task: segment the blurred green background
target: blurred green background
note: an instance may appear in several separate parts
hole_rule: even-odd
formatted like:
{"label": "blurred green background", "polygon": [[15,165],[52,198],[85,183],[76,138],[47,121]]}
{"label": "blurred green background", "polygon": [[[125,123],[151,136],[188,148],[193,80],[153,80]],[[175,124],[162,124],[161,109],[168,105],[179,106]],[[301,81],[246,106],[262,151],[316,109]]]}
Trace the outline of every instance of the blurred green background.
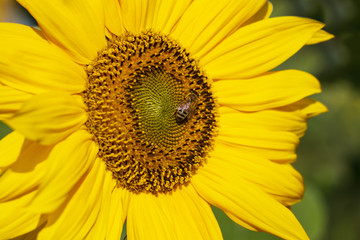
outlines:
{"label": "blurred green background", "polygon": [[[347,240],[360,240],[360,0],[273,0],[274,10],[272,16],[281,16],[290,15],[308,17],[326,23],[325,29],[337,37],[328,42],[312,46],[307,46],[281,66],[278,69],[300,69],[311,73],[318,77],[323,87],[323,93],[314,97],[320,100],[329,108],[329,112],[310,120],[307,134],[303,137],[298,149],[298,160],[294,166],[304,175],[306,191],[303,201],[292,207],[293,211],[306,230],[312,240],[338,239]],[[213,209],[219,221],[225,240],[240,239],[248,240],[269,239],[279,239],[264,233],[257,233],[249,231],[235,224],[220,210]],[[37,24],[24,10],[16,7],[13,0],[0,0],[13,8],[7,8],[3,21],[18,22],[31,25]],[[11,130],[0,122],[0,139]]]}

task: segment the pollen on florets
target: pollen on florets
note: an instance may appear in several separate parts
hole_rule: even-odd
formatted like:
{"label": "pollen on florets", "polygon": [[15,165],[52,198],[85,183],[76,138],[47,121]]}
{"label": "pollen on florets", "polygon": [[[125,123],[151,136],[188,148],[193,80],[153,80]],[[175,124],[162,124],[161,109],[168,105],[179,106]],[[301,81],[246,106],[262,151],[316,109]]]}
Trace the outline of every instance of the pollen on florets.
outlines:
{"label": "pollen on florets", "polygon": [[[149,31],[138,35],[128,33],[121,36],[115,36],[108,40],[108,46],[100,52],[91,65],[86,66],[88,81],[87,89],[83,93],[83,97],[88,109],[89,116],[86,126],[94,136],[99,148],[99,156],[107,164],[107,169],[111,171],[119,187],[123,187],[135,193],[148,192],[155,194],[169,192],[190,181],[191,177],[201,165],[205,163],[207,154],[211,147],[215,135],[216,123],[216,104],[211,89],[211,83],[198,66],[197,62],[175,41],[163,35]],[[196,107],[184,110],[192,111],[187,121],[178,122],[177,109],[189,93],[195,93],[197,97]]]}

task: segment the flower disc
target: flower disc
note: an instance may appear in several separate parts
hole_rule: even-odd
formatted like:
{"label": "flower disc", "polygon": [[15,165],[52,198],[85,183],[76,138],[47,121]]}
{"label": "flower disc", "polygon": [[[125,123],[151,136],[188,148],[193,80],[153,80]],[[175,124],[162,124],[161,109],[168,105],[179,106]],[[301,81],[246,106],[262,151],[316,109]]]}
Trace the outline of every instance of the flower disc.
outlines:
{"label": "flower disc", "polygon": [[123,187],[133,192],[150,192],[154,194],[168,192],[183,184],[187,183],[196,171],[205,161],[208,152],[212,145],[216,127],[216,104],[211,89],[210,82],[198,66],[196,61],[176,42],[163,35],[149,31],[138,35],[134,35],[129,33],[109,39],[107,48],[98,53],[98,57],[86,69],[88,77],[88,87],[83,93],[84,100],[88,108],[88,119],[86,126],[95,138],[100,150],[99,155],[106,163],[108,170],[112,171],[114,179],[119,187]]}

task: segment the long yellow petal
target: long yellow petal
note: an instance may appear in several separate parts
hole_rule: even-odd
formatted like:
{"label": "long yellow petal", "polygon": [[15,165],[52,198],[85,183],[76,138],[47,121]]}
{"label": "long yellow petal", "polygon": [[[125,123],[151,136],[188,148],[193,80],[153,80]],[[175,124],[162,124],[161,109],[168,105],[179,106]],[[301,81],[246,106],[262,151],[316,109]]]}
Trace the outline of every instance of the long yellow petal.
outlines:
{"label": "long yellow petal", "polygon": [[[226,132],[233,132],[234,136],[238,133],[239,138],[234,141],[228,135],[224,138],[220,135],[219,140],[231,146],[235,147],[242,152],[255,155],[273,161],[281,163],[289,163],[296,160],[296,156],[294,147],[298,143],[297,139],[303,136],[307,128],[306,123],[307,119],[311,117],[327,111],[326,107],[319,102],[311,99],[303,99],[299,101],[283,107],[256,112],[244,112],[226,107],[220,107],[220,116],[219,120],[220,130],[224,128]],[[275,148],[264,147],[260,141],[256,142],[260,145],[254,144],[256,141],[247,142],[246,137],[248,135],[242,135],[243,128],[245,132],[249,132],[253,131],[254,135],[253,137],[249,136],[251,139],[256,138],[255,133],[262,137],[266,138],[261,131],[269,132],[273,132],[273,139],[271,140],[271,133],[268,135],[270,136],[269,141],[280,140],[276,136],[282,132],[288,132],[287,135],[292,135],[293,145],[281,145],[284,146],[289,146],[280,150]]]}
{"label": "long yellow petal", "polygon": [[322,42],[327,41],[335,37],[334,35],[327,32],[323,30],[319,30],[321,31],[316,32],[312,38],[306,43],[309,45],[316,44]]}
{"label": "long yellow petal", "polygon": [[[308,118],[316,116],[322,113],[328,112],[328,110],[326,106],[320,102],[313,99],[306,98],[296,103],[295,103],[297,108],[299,108],[302,114],[306,115]],[[288,108],[286,106],[285,109],[281,109],[284,110],[288,110]]]}
{"label": "long yellow petal", "polygon": [[265,5],[263,5],[263,7],[248,20],[243,24],[243,26],[248,25],[255,22],[269,18],[273,10],[273,4],[272,6],[271,2],[267,1]]}
{"label": "long yellow petal", "polygon": [[90,134],[84,130],[79,130],[70,136],[65,140],[56,145],[50,154],[47,160],[49,166],[42,182],[38,189],[38,193],[34,197],[28,207],[30,212],[50,213],[57,209],[69,196],[71,191],[87,172],[94,162],[98,150],[94,143]]}
{"label": "long yellow petal", "polygon": [[294,133],[290,132],[280,131],[275,131],[263,129],[252,129],[245,125],[235,127],[227,125],[222,125],[219,129],[219,134],[218,138],[220,141],[228,143],[234,145],[239,145],[248,146],[256,148],[264,148],[275,149],[281,151],[290,151],[294,152],[295,148],[299,141],[298,137]]}
{"label": "long yellow petal", "polygon": [[197,174],[193,176],[191,181],[198,193],[207,201],[211,204],[223,210],[234,221],[252,230],[267,232],[285,239],[308,239],[307,235],[298,221],[288,208],[284,206],[259,188],[254,187],[254,185],[245,180],[237,179],[236,184],[223,177],[227,173],[210,167],[205,166],[199,169]]}
{"label": "long yellow petal", "polygon": [[129,191],[125,189],[122,191],[121,192],[122,211],[122,217],[123,219],[127,219],[129,210],[129,207],[132,197],[136,197],[137,196],[133,194]]}
{"label": "long yellow petal", "polygon": [[54,0],[50,1],[44,0],[17,0],[21,5],[27,9],[36,20],[40,27],[45,33],[47,38],[60,47],[64,48],[77,62],[84,64],[88,63],[96,57],[98,51],[106,46],[105,36],[103,2],[100,0],[91,0],[93,1],[83,0],[70,1]]}
{"label": "long yellow petal", "polygon": [[67,94],[59,92],[49,92],[34,96],[24,104],[20,110],[10,118],[5,121],[9,126],[23,134],[29,139],[40,142],[42,144],[48,145],[56,143],[62,140],[81,127],[87,119],[87,116],[84,104],[79,101],[75,96],[71,96]]}
{"label": "long yellow petal", "polygon": [[220,139],[219,141],[223,143],[232,147],[234,147],[240,151],[248,154],[252,154],[256,156],[271,160],[272,161],[279,163],[291,163],[295,162],[297,158],[297,154],[295,152],[294,147],[293,147],[286,149],[280,149],[282,150],[271,148],[262,148],[251,146],[238,144],[233,142],[229,139],[225,140]]}
{"label": "long yellow petal", "polygon": [[155,7],[152,15],[152,19],[146,22],[146,27],[151,28],[155,30],[160,31],[165,34],[169,34],[174,28],[184,13],[188,8],[192,1],[190,0],[185,0],[181,1],[175,0],[158,0]]}
{"label": "long yellow petal", "polygon": [[[287,206],[294,204],[302,199],[304,192],[304,188],[302,176],[289,164],[282,164],[276,163],[264,158],[260,157],[255,154],[243,152],[235,147],[228,146],[222,143],[217,142],[209,160],[208,161],[206,167],[216,169],[225,181],[229,181],[236,185],[238,184],[238,179],[247,181],[251,184],[272,196],[276,200]],[[239,184],[238,188],[242,188]]]}
{"label": "long yellow petal", "polygon": [[[108,220],[109,222],[106,233],[106,239],[113,239],[115,240],[120,238],[122,233],[123,225],[126,219],[127,213],[125,210],[128,206],[129,205],[128,203],[124,204],[122,200],[121,195],[123,194],[124,190],[116,187],[112,191],[110,206],[109,213],[110,215]],[[121,218],[120,216],[121,213]]]}
{"label": "long yellow petal", "polygon": [[[0,201],[8,201],[20,197],[25,194],[35,189],[39,186],[43,179],[48,169],[48,163],[47,159],[51,150],[53,149],[53,146],[44,146],[32,141],[27,140],[23,141],[18,140],[20,141],[16,143],[12,147],[8,146],[10,149],[15,150],[13,154],[16,155],[16,163],[15,161],[0,178]],[[15,131],[12,135],[17,134]]]}
{"label": "long yellow petal", "polygon": [[123,217],[122,196],[121,196],[124,189],[116,187],[116,181],[112,178],[112,174],[109,170],[104,173],[105,177],[102,194],[102,200],[99,214],[97,220],[94,224],[87,236],[88,239],[112,239],[116,240],[120,239],[125,217]]}
{"label": "long yellow petal", "polygon": [[251,79],[235,80],[223,80],[214,82],[213,87],[216,94],[220,105],[232,107],[244,111],[256,111],[273,108],[284,106],[300,100],[310,95],[321,92],[319,81],[315,77],[308,73],[296,70],[283,70],[285,71],[270,72]]}
{"label": "long yellow petal", "polygon": [[145,27],[146,13],[148,10],[148,5],[147,1],[143,0],[127,0],[121,1],[119,0],[120,4],[121,16],[123,20],[124,27],[127,31],[135,33],[139,33],[144,30]]}
{"label": "long yellow petal", "polygon": [[[51,239],[85,239],[90,230],[97,221],[99,221],[98,216],[102,204],[104,204],[102,195],[104,190],[110,190],[108,189],[104,189],[105,164],[98,158],[89,172],[79,184],[80,186],[75,187],[69,201],[63,206],[53,213],[49,214],[47,221],[47,224],[40,233],[38,238],[39,240],[44,239],[44,240]],[[97,239],[103,239],[102,237]]]}
{"label": "long yellow petal", "polygon": [[3,120],[8,118],[12,116],[15,112],[19,110],[25,101],[29,99],[32,95],[21,91],[19,91],[10,87],[0,84],[0,97],[1,95],[0,102],[0,120]]}
{"label": "long yellow petal", "polygon": [[178,190],[170,194],[160,194],[157,196],[150,194],[140,194],[132,196],[129,208],[127,223],[127,233],[129,239],[222,239],[221,231],[209,205],[197,194],[191,185],[189,185]]}
{"label": "long yellow petal", "polygon": [[50,91],[63,91],[71,93],[78,93],[84,90],[85,86],[86,74],[82,67],[73,62],[70,57],[59,48],[51,44],[43,37],[41,32],[33,28],[19,24],[5,23],[0,23],[0,32],[1,36],[0,41],[0,82],[4,84],[24,92],[34,93],[38,93]]}
{"label": "long yellow petal", "polygon": [[13,131],[6,136],[2,139],[0,141],[0,174],[7,167],[14,163],[17,159],[22,149],[23,144],[25,140],[25,137],[21,134],[19,132]]}
{"label": "long yellow petal", "polygon": [[296,121],[301,119],[305,122],[304,123],[301,127],[301,122],[296,128],[294,124],[291,128],[288,124],[289,129],[288,130],[296,133],[298,137],[302,137],[307,129],[306,125],[306,121],[311,117],[313,117],[319,115],[319,114],[327,112],[329,110],[322,103],[316,100],[308,98],[306,98],[299,101],[286,106],[274,109],[274,111],[293,115],[292,116],[292,120],[296,120]]}
{"label": "long yellow petal", "polygon": [[243,126],[249,129],[260,129],[274,131],[293,132],[299,137],[303,136],[307,126],[306,122],[308,118],[308,115],[302,113],[301,109],[290,111],[285,111],[280,108],[276,109],[271,109],[262,111],[254,112],[244,112],[236,110],[231,108],[225,107],[220,107],[219,111],[220,113],[220,126],[236,127],[235,128]]}
{"label": "long yellow petal", "polygon": [[309,19],[297,17],[280,17],[276,18],[271,18],[259,21],[241,28],[218,45],[210,52],[199,61],[212,79],[247,78],[253,77],[268,71],[274,68],[286,60],[294,54],[310,40],[325,24]]}
{"label": "long yellow petal", "polygon": [[266,0],[224,0],[220,1],[214,0],[200,0],[193,2],[181,18],[171,35],[176,39],[188,50],[196,57],[200,59],[217,45],[225,39],[255,14],[266,4]]}
{"label": "long yellow petal", "polygon": [[120,1],[121,15],[123,18],[123,23],[125,28],[129,31],[135,33],[139,33],[145,30],[151,29],[156,31],[160,31],[163,33],[168,34],[172,29],[189,5],[191,0],[178,1],[176,0],[157,0],[153,1],[141,0],[123,0],[125,1]]}
{"label": "long yellow petal", "polygon": [[40,219],[40,214],[34,213],[30,213],[24,210],[24,206],[28,203],[35,193],[36,192],[30,192],[22,197],[14,200],[8,201],[4,203],[0,203],[0,213],[1,211],[0,218],[0,239],[12,239],[16,237],[31,231],[43,223]]}
{"label": "long yellow petal", "polygon": [[121,13],[120,5],[119,0],[103,0],[104,4],[104,8],[105,24],[107,28],[112,34],[119,35],[124,34],[125,30],[123,26],[123,21]]}

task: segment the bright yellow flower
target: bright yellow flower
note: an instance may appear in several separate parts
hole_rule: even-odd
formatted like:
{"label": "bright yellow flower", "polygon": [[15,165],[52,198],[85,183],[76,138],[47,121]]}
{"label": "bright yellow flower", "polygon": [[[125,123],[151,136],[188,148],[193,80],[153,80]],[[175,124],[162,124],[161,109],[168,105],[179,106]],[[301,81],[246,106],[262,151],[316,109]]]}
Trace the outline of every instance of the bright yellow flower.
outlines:
{"label": "bright yellow flower", "polygon": [[210,205],[218,206],[235,222],[251,230],[268,232],[285,239],[308,239],[307,235],[288,207],[301,199],[304,191],[302,177],[290,164],[296,159],[295,149],[306,128],[306,119],[327,110],[322,104],[305,97],[320,92],[320,85],[313,75],[298,70],[270,71],[290,57],[306,44],[314,44],[329,39],[333,36],[321,30],[323,24],[313,20],[296,17],[269,18],[273,6],[265,0],[180,0],[154,1],[136,0],[77,0],[69,1],[51,0],[18,0],[38,22],[41,31],[21,24],[0,23],[0,118],[15,130],[0,142],[0,213],[0,239],[8,239],[21,235],[41,239],[120,239],[123,222],[127,220],[128,239],[223,239]]}

